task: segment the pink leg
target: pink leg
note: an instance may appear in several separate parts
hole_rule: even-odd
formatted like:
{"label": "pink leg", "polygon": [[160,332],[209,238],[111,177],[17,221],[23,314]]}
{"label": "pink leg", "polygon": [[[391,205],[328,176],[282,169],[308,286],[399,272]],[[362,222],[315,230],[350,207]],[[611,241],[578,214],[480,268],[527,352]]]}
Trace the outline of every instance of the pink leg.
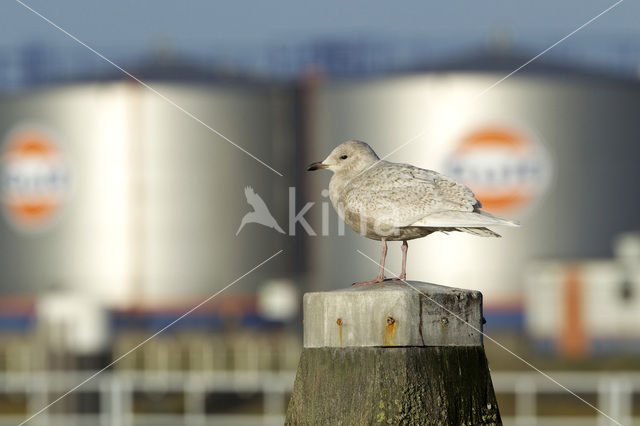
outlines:
{"label": "pink leg", "polygon": [[402,269],[401,273],[398,278],[393,278],[393,280],[406,280],[406,265],[408,248],[408,244],[406,240],[402,244],[401,248],[402,254]]}
{"label": "pink leg", "polygon": [[378,282],[384,281],[385,278],[384,273],[384,268],[387,252],[387,243],[385,239],[381,239],[382,244],[382,248],[381,259],[379,268],[379,272],[377,278]]}
{"label": "pink leg", "polygon": [[368,281],[356,283],[353,284],[354,287],[361,286],[385,281],[384,270],[384,266],[386,258],[387,252],[387,243],[384,238],[381,240],[382,244],[382,249],[380,265],[378,275],[376,279]]}
{"label": "pink leg", "polygon": [[403,242],[401,250],[402,250],[402,269],[400,277],[400,279],[405,280],[406,278],[406,267],[408,248],[408,244],[406,240]]}

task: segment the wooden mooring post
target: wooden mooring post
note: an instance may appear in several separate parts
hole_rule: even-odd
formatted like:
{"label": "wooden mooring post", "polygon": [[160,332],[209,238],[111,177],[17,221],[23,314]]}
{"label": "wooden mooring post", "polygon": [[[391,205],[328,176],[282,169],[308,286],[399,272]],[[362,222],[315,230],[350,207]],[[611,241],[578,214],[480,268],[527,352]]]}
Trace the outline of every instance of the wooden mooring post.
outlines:
{"label": "wooden mooring post", "polygon": [[353,425],[376,424],[455,425],[502,425],[483,346],[482,335],[482,294],[478,292],[419,282],[388,281],[383,283],[328,292],[308,293],[304,295],[304,346],[286,416],[286,425]]}

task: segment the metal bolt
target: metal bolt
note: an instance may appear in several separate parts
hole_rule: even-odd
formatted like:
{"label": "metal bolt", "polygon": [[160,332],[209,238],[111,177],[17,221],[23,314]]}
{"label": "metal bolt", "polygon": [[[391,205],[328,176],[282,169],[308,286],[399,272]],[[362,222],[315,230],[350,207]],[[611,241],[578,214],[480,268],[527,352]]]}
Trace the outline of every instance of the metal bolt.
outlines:
{"label": "metal bolt", "polygon": [[343,322],[341,318],[338,318],[336,322],[338,326],[342,326]]}
{"label": "metal bolt", "polygon": [[449,321],[446,317],[442,317],[440,321],[441,321],[442,325],[446,325],[445,326],[449,323]]}
{"label": "metal bolt", "polygon": [[387,316],[386,319],[387,324],[390,325],[395,323],[395,319],[393,317],[389,316]]}

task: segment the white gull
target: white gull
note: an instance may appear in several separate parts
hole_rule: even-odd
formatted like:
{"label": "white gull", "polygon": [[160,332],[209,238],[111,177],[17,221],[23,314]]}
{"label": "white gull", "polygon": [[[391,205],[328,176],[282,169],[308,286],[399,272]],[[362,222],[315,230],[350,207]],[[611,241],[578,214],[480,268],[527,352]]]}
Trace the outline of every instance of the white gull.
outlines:
{"label": "white gull", "polygon": [[355,231],[368,238],[382,241],[382,255],[377,279],[354,284],[361,285],[385,281],[384,266],[387,250],[387,241],[402,241],[402,271],[398,279],[406,280],[407,240],[423,237],[435,232],[463,232],[486,237],[501,237],[486,227],[495,225],[519,226],[517,222],[495,216],[480,210],[481,204],[468,187],[434,171],[419,168],[411,165],[381,161],[371,147],[365,142],[350,140],[336,147],[325,160],[311,164],[307,170],[329,169],[334,172],[329,184],[330,199],[339,216]]}

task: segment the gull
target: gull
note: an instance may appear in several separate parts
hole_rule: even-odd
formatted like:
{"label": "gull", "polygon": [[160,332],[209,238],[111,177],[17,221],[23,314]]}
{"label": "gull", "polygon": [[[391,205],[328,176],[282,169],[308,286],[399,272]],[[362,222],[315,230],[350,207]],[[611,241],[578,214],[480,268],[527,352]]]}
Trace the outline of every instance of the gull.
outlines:
{"label": "gull", "polygon": [[240,233],[241,229],[248,223],[257,223],[274,229],[280,233],[284,234],[285,233],[271,214],[265,203],[259,195],[255,192],[251,186],[247,186],[244,191],[247,202],[253,207],[254,211],[248,213],[242,218],[241,223],[236,233],[236,237]]}
{"label": "gull", "polygon": [[396,279],[405,280],[408,240],[424,237],[435,232],[464,232],[483,237],[501,237],[486,226],[520,226],[517,222],[490,214],[481,210],[481,204],[468,187],[432,170],[422,169],[412,165],[382,161],[367,143],[351,139],[336,147],[324,161],[310,164],[306,170],[330,169],[333,173],[329,185],[329,195],[333,206],[342,220],[358,233],[368,238],[381,241],[382,251],[378,274],[374,280],[352,284],[358,286],[385,281],[384,267],[387,251],[387,241],[402,241],[402,272]]}

